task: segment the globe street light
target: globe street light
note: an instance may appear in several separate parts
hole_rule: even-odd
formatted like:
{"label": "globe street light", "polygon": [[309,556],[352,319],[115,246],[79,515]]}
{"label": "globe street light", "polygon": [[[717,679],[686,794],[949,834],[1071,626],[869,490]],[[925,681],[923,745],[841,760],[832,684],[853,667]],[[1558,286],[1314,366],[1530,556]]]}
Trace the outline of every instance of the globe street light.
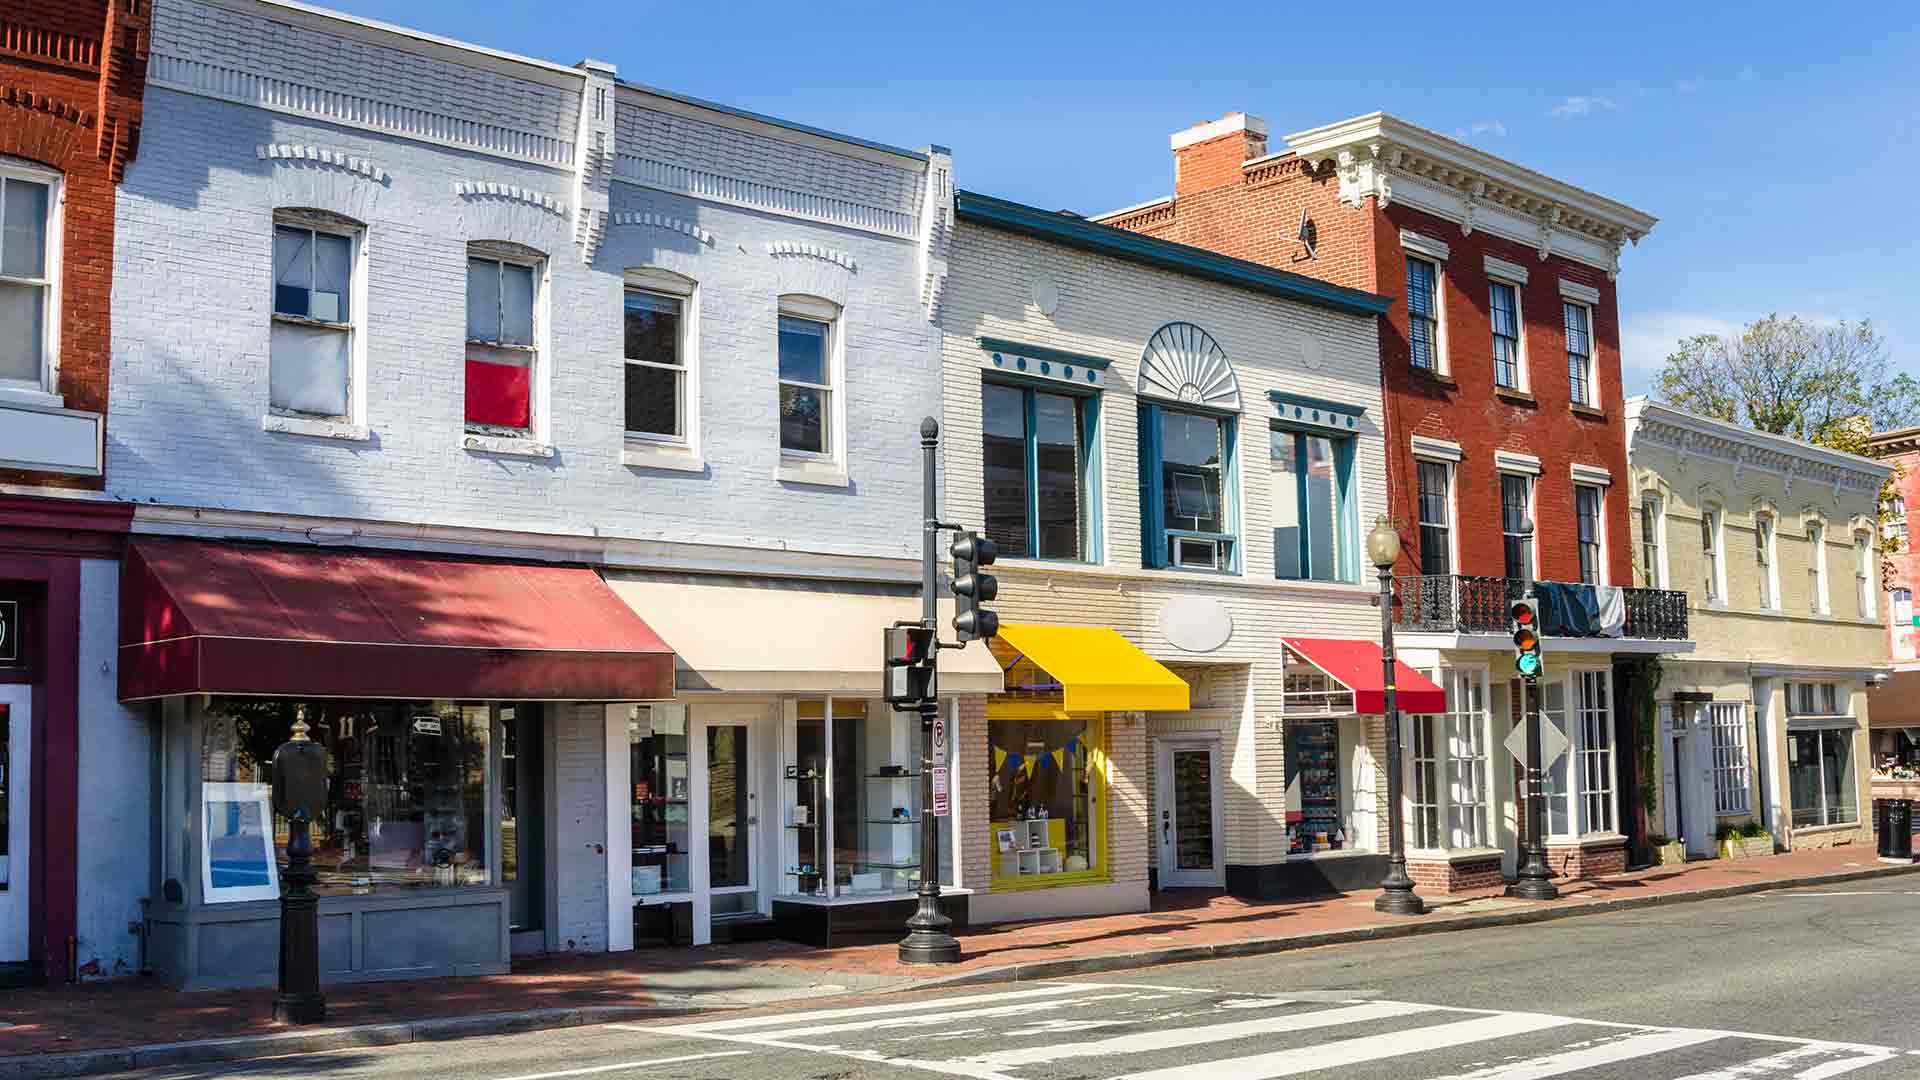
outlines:
{"label": "globe street light", "polygon": [[1423,914],[1425,909],[1406,870],[1402,813],[1402,757],[1396,687],[1396,672],[1393,643],[1392,572],[1401,550],[1401,539],[1385,516],[1380,516],[1366,538],[1367,554],[1378,571],[1381,593],[1383,673],[1389,813],[1389,867],[1374,905],[1379,912],[1407,915]]}

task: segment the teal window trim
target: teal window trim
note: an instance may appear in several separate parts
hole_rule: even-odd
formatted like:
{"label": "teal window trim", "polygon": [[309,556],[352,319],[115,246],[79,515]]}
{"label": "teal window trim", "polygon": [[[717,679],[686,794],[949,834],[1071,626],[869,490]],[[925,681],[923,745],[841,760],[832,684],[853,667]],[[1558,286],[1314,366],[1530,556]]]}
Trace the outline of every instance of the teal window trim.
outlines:
{"label": "teal window trim", "polygon": [[[996,373],[982,380],[983,386],[998,385],[1021,392],[1023,405],[1027,546],[1028,555],[1014,556],[1025,561],[1085,564],[1099,564],[1104,550],[1100,534],[1100,480],[1098,440],[1099,392],[1063,385],[1048,379]],[[1038,392],[1075,399],[1078,415],[1078,445],[1080,524],[1080,553],[1075,557],[1040,555],[1040,488],[1038,470]]]}
{"label": "teal window trim", "polygon": [[[1239,574],[1244,544],[1240,535],[1240,472],[1237,445],[1238,413],[1190,406],[1171,408],[1149,402],[1138,409],[1141,484],[1142,565],[1156,569],[1179,569],[1192,573]],[[1225,466],[1221,475],[1221,498],[1224,503],[1223,522],[1229,531],[1216,533],[1167,528],[1166,524],[1161,459],[1163,450],[1159,424],[1163,413],[1182,413],[1205,416],[1221,421],[1222,454]],[[1167,552],[1169,538],[1185,538],[1224,541],[1228,546],[1228,557],[1214,570],[1171,566]]]}
{"label": "teal window trim", "polygon": [[1294,493],[1299,519],[1297,565],[1302,569],[1299,576],[1281,576],[1276,552],[1275,576],[1277,580],[1326,581],[1312,575],[1314,554],[1308,457],[1305,441],[1308,437],[1325,439],[1333,450],[1334,484],[1332,512],[1335,516],[1334,582],[1352,584],[1359,583],[1357,497],[1354,473],[1356,458],[1356,440],[1350,435],[1310,425],[1294,425],[1275,421],[1273,429],[1293,439],[1295,456]]}
{"label": "teal window trim", "polygon": [[1332,400],[1275,390],[1267,392],[1274,409],[1273,426],[1341,435],[1349,435],[1362,429],[1367,407]]}
{"label": "teal window trim", "polygon": [[1084,354],[1079,354],[1044,346],[982,336],[977,338],[978,345],[984,352],[1058,362],[1062,364],[1097,370],[1106,370],[1112,363],[1110,359]]}

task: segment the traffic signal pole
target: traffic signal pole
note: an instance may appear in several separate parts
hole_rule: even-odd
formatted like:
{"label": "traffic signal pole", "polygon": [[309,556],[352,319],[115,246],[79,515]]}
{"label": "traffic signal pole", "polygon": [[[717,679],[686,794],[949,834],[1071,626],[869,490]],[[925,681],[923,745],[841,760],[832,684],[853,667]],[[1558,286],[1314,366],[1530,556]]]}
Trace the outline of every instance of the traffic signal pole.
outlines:
{"label": "traffic signal pole", "polygon": [[1511,609],[1516,651],[1516,670],[1521,674],[1522,722],[1526,724],[1526,746],[1525,839],[1520,852],[1516,881],[1505,890],[1509,896],[1531,900],[1554,900],[1560,896],[1546,858],[1544,835],[1544,769],[1539,686],[1542,668],[1542,637],[1544,626],[1537,601],[1529,594],[1514,604]]}
{"label": "traffic signal pole", "polygon": [[[937,762],[933,756],[934,724],[938,711],[938,699],[929,694],[917,703],[922,729],[921,796],[919,808],[922,837],[921,865],[916,910],[907,922],[908,936],[898,944],[899,961],[909,964],[952,963],[960,960],[960,945],[950,932],[951,921],[940,909],[938,817],[933,813],[933,776]],[[922,623],[937,636],[938,614],[938,547],[942,526],[938,519],[936,492],[939,425],[932,417],[923,418],[920,430],[923,455],[923,500]],[[931,650],[927,662],[937,670],[938,645]]]}

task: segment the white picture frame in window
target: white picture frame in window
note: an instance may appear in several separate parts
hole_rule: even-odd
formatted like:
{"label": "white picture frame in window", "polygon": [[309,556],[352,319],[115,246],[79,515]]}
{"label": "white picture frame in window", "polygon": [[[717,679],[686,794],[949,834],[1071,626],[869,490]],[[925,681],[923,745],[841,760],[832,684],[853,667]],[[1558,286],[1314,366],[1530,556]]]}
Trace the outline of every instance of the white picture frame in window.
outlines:
{"label": "white picture frame in window", "polygon": [[[209,904],[278,899],[280,895],[270,786],[266,784],[225,782],[203,782],[200,819],[200,855],[204,901]],[[224,811],[225,822],[216,819],[216,811]],[[216,843],[221,847],[221,858],[214,857]]]}
{"label": "white picture frame in window", "polygon": [[[346,412],[337,416],[274,407],[269,389],[262,429],[281,433],[353,439],[367,439],[367,381],[368,359],[365,313],[368,301],[368,230],[362,222],[331,212],[306,208],[288,207],[274,209],[267,248],[271,254],[281,225],[344,238],[349,242],[348,319],[338,322],[292,317],[276,312],[276,282],[270,257],[265,303],[271,324],[336,327],[348,335],[347,380],[344,396]],[[271,344],[270,340],[267,377],[271,380]]]}
{"label": "white picture frame in window", "polygon": [[823,323],[827,326],[826,352],[829,380],[825,387],[828,397],[826,449],[820,452],[790,449],[779,446],[776,406],[775,444],[780,458],[774,474],[781,481],[848,487],[846,448],[846,338],[843,306],[821,297],[799,294],[785,294],[779,297],[775,322],[776,344],[774,351],[775,399],[777,403],[779,386],[777,336],[778,317],[792,317]]}
{"label": "white picture frame in window", "polygon": [[[702,470],[701,349],[700,288],[698,280],[660,267],[638,267],[625,270],[623,288],[675,298],[681,303],[679,345],[682,368],[679,424],[682,434],[676,437],[627,430],[622,414],[623,462],[629,466],[695,471]],[[623,376],[626,359],[622,348]]]}
{"label": "white picture frame in window", "polygon": [[42,320],[40,377],[36,380],[0,379],[0,402],[13,401],[46,407],[64,408],[64,397],[58,392],[63,293],[62,280],[65,186],[63,174],[56,170],[15,158],[0,157],[0,177],[16,178],[49,186],[43,277],[34,280],[45,284],[45,305]]}

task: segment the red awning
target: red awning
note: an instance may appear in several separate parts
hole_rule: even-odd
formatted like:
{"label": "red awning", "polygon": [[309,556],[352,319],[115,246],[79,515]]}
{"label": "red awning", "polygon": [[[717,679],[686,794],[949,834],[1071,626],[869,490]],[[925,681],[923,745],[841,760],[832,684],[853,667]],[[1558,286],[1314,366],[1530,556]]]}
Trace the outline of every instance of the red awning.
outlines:
{"label": "red awning", "polygon": [[[1301,658],[1353,693],[1356,714],[1385,714],[1383,657],[1379,644],[1362,640],[1284,637],[1282,643]],[[1442,713],[1448,711],[1443,689],[1401,661],[1396,660],[1396,706],[1402,713]]]}
{"label": "red awning", "polygon": [[194,693],[298,696],[622,701],[671,698],[673,691],[672,651],[591,569],[190,540],[142,538],[130,544],[122,565],[119,695],[125,700]]}

